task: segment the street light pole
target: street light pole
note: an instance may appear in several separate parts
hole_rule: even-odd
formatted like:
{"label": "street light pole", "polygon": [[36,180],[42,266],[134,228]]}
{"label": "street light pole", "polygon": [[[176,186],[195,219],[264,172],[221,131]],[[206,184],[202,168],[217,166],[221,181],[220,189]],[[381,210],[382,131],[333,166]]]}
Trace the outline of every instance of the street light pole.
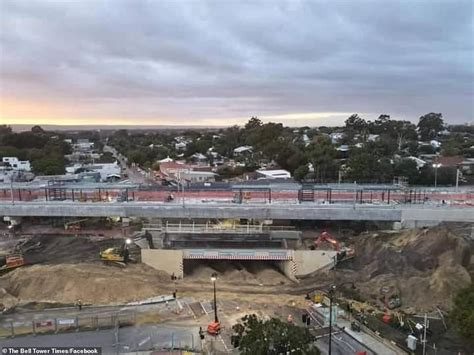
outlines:
{"label": "street light pole", "polygon": [[456,170],[456,190],[454,191],[458,192],[459,184],[459,179],[460,171],[458,167]]}
{"label": "street light pole", "polygon": [[213,283],[214,302],[214,322],[217,323],[218,323],[217,307],[216,294],[216,287],[217,273],[213,273],[211,276],[211,279]]}
{"label": "street light pole", "polygon": [[332,353],[332,310],[333,298],[336,287],[336,285],[331,285],[329,291],[329,298],[330,302],[329,305],[329,338],[328,351],[328,355],[331,355]]}
{"label": "street light pole", "polygon": [[435,170],[435,186],[433,187],[437,188],[437,172],[439,167],[441,167],[441,164],[439,163],[435,163],[432,165]]}

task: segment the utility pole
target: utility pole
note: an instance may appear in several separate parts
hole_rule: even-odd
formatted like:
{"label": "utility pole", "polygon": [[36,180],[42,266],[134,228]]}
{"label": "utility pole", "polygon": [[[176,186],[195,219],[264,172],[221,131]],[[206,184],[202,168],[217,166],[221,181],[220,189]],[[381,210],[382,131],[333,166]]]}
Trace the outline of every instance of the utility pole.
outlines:
{"label": "utility pole", "polygon": [[354,210],[356,206],[357,194],[357,183],[358,182],[354,181],[354,195],[353,206]]}
{"label": "utility pole", "polygon": [[184,209],[185,206],[185,189],[183,179],[181,180],[182,188],[182,205]]}
{"label": "utility pole", "polygon": [[424,321],[424,328],[423,341],[422,339],[423,345],[423,350],[422,354],[425,355],[426,353],[426,345],[427,339],[426,341],[427,333],[427,315],[425,312]]}

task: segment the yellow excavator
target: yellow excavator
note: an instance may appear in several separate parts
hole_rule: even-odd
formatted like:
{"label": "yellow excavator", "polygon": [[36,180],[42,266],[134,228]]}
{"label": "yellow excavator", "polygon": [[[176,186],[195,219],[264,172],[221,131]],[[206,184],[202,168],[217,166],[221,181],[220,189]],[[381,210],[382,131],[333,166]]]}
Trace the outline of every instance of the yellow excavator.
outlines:
{"label": "yellow excavator", "polygon": [[111,247],[101,251],[100,254],[100,258],[105,264],[110,265],[116,265],[124,268],[130,260],[128,245],[131,245],[132,240],[128,238],[124,240],[121,246],[117,247]]}

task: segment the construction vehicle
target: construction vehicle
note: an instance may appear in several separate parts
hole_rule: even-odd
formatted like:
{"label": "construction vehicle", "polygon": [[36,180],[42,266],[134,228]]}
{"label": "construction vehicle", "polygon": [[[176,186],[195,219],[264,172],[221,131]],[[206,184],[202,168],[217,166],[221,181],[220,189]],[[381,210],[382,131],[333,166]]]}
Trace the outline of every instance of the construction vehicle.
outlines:
{"label": "construction vehicle", "polygon": [[22,255],[20,254],[11,254],[4,256],[0,257],[0,273],[3,273],[22,266],[25,265],[25,261]]}
{"label": "construction vehicle", "polygon": [[307,294],[305,298],[308,300],[310,300],[315,303],[323,303],[324,299],[325,296],[323,291],[314,291]]}
{"label": "construction vehicle", "polygon": [[132,242],[131,239],[126,239],[120,247],[111,247],[104,250],[99,253],[101,259],[105,264],[112,265],[116,265],[121,267],[125,267],[130,260],[128,246]]}
{"label": "construction vehicle", "polygon": [[220,322],[216,322],[214,321],[210,323],[209,322],[207,329],[207,333],[215,336],[219,334],[221,330],[221,327]]}
{"label": "construction vehicle", "polygon": [[64,226],[65,230],[68,231],[77,231],[81,230],[81,223],[85,221],[87,221],[87,219],[79,219],[81,220],[77,220],[65,223]]}
{"label": "construction vehicle", "polygon": [[314,246],[317,250],[323,242],[329,243],[334,250],[338,252],[337,257],[337,261],[339,262],[343,260],[347,260],[353,258],[355,255],[355,251],[353,248],[347,247],[340,243],[336,238],[332,236],[327,232],[323,230],[318,237],[314,242]]}
{"label": "construction vehicle", "polygon": [[382,287],[381,286],[380,292],[382,295],[382,300],[384,304],[384,306],[390,310],[392,310],[400,307],[401,305],[401,300],[400,298],[398,289],[394,286],[387,285]]}

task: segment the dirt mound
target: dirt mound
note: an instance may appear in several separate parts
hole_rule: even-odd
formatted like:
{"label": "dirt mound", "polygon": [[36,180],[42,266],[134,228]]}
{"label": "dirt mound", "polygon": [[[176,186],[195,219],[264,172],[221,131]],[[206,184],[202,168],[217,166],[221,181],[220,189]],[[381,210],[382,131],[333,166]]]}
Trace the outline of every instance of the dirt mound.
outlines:
{"label": "dirt mound", "polygon": [[380,303],[383,296],[379,290],[384,286],[392,286],[401,297],[404,307],[413,308],[419,310],[429,310],[438,306],[447,309],[451,306],[452,298],[460,288],[467,286],[473,280],[469,272],[472,267],[470,260],[474,250],[472,241],[458,233],[454,233],[447,225],[430,229],[417,229],[395,233],[378,233],[360,236],[355,238],[356,258],[348,267],[356,271],[346,276],[344,271],[338,271],[338,277],[355,282],[361,294],[369,300]]}
{"label": "dirt mound", "polygon": [[9,293],[3,288],[0,288],[0,312],[8,310],[14,307],[15,307],[18,302],[18,299]]}
{"label": "dirt mound", "polygon": [[207,283],[213,273],[217,273],[221,282],[231,284],[237,283],[241,284],[258,285],[262,284],[267,286],[276,285],[288,282],[288,279],[272,265],[259,262],[245,261],[247,262],[231,261],[193,261],[186,264],[185,268],[188,274],[184,277],[189,281],[203,281]]}
{"label": "dirt mound", "polygon": [[84,263],[82,264],[42,265],[27,266],[15,270],[2,277],[2,284],[5,288],[6,292],[22,302],[50,302],[71,303],[79,299],[86,303],[99,304],[119,303],[144,299],[149,297],[166,293],[160,286],[169,283],[170,275],[140,264],[136,265],[130,265],[125,269],[108,266]]}

